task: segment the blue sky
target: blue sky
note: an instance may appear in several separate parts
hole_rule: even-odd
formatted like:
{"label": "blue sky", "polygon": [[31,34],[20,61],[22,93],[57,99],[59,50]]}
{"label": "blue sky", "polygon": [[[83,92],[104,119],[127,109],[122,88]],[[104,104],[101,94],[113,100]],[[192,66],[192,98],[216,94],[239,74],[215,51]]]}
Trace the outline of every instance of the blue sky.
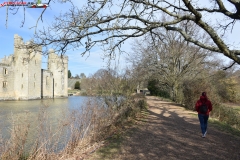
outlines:
{"label": "blue sky", "polygon": [[[6,11],[7,7],[0,7],[0,59],[13,53],[14,34],[17,34],[23,38],[25,42],[31,40],[35,31],[33,27],[31,30],[30,28],[36,25],[37,18],[39,17],[43,9],[39,8],[35,9],[30,8],[26,8],[25,13],[25,23],[23,27],[21,27],[21,22],[24,18],[23,13],[23,8],[21,7],[16,15],[11,14],[12,11],[9,11],[8,15],[10,16],[8,18],[7,29],[5,25],[6,23]],[[104,57],[101,48],[95,48],[91,51],[90,55],[88,54],[81,56],[82,50],[81,49],[73,51],[71,50],[66,53],[69,59],[69,70],[71,70],[73,76],[77,75],[75,74],[85,73],[86,76],[93,74],[99,69],[106,67],[107,63],[106,63],[108,59],[103,59]],[[48,7],[43,16],[43,23],[40,21],[38,25],[38,29],[45,25],[45,27],[51,24],[54,19],[54,15],[57,16],[61,13],[66,12],[70,7],[69,3],[50,3],[52,4]],[[73,0],[74,4],[78,6],[85,4],[86,0]],[[119,66],[124,66],[125,59],[123,55],[118,59],[120,63]],[[42,67],[46,69],[46,63],[47,59],[43,55],[43,63]],[[35,0],[27,0],[23,2],[31,2]],[[0,3],[7,2],[4,0],[0,0]],[[46,0],[42,0],[42,3],[46,2]],[[128,49],[128,44],[124,46]],[[116,63],[113,60],[112,63]]]}
{"label": "blue sky", "polygon": [[[39,17],[43,9],[36,9],[26,8],[25,13],[25,23],[23,27],[20,27],[23,19],[23,7],[20,8],[16,15],[11,14],[12,11],[9,11],[8,23],[7,24],[8,27],[5,26],[6,22],[6,11],[7,7],[1,7],[0,10],[0,59],[13,53],[13,48],[14,34],[17,34],[23,37],[24,41],[29,41],[32,37],[35,30],[30,28],[36,25],[37,18]],[[89,55],[81,56],[82,49],[72,51],[68,51],[67,55],[69,58],[69,68],[73,75],[84,73],[88,76],[89,75],[95,73],[97,70],[106,66],[107,59],[102,59],[104,58],[101,48],[94,48]],[[47,9],[43,16],[43,23],[40,21],[37,28],[45,27],[49,25],[53,22],[54,16],[58,16],[59,14],[67,11],[70,7],[69,3],[52,3]],[[226,40],[229,44],[233,44],[236,46],[240,46],[240,42],[239,38],[240,36],[240,26],[237,22],[235,28],[232,33],[227,34]],[[125,55],[120,55],[117,59],[116,63],[119,62],[118,64],[122,69],[125,65]],[[84,4],[86,4],[87,0],[73,0],[74,5],[80,7]],[[123,47],[126,51],[130,51],[131,47],[131,42],[127,42]],[[218,15],[214,15],[211,17],[203,17],[211,21],[215,20]],[[202,0],[201,3],[207,5],[209,4],[209,0]],[[46,68],[46,63],[43,63],[43,68]],[[0,0],[1,4],[7,0]],[[43,57],[43,62],[46,62],[46,58]],[[24,2],[30,2],[34,0],[27,0]],[[46,0],[42,0],[42,3],[46,2]],[[226,61],[229,60],[225,57]],[[111,62],[115,63],[114,61]]]}

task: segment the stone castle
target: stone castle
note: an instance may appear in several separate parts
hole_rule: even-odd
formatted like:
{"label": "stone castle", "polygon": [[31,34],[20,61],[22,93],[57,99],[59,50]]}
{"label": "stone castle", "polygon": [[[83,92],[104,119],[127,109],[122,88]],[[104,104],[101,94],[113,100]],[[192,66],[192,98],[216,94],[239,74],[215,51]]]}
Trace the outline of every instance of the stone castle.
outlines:
{"label": "stone castle", "polygon": [[23,47],[28,46],[31,42],[24,43],[22,38],[18,35],[14,35],[14,54],[3,58],[0,62],[0,83],[2,83],[0,87],[0,100],[22,100],[37,99],[59,97],[68,97],[68,57],[64,56],[61,57],[55,54],[53,50],[49,50],[48,57],[47,70],[41,69],[42,63],[42,47],[38,47],[32,50],[30,47]]}

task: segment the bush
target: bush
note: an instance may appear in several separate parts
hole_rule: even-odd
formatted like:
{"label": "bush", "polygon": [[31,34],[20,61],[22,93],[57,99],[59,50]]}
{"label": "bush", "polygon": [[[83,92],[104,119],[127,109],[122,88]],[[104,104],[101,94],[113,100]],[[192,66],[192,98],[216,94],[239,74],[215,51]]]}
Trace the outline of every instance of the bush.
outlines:
{"label": "bush", "polygon": [[136,105],[142,110],[145,109],[147,109],[147,102],[143,99],[141,100],[139,100]]}
{"label": "bush", "polygon": [[240,129],[240,114],[232,108],[231,107],[219,104],[218,104],[216,105],[215,105],[212,112],[211,111],[211,115],[219,120],[219,121],[224,122],[232,126],[237,129]]}
{"label": "bush", "polygon": [[80,89],[80,82],[78,80],[75,84],[75,88],[73,89]]}
{"label": "bush", "polygon": [[159,87],[158,81],[156,80],[150,80],[148,83],[148,90],[150,91],[151,95],[158,96],[165,98],[170,98],[170,94],[163,88]]}

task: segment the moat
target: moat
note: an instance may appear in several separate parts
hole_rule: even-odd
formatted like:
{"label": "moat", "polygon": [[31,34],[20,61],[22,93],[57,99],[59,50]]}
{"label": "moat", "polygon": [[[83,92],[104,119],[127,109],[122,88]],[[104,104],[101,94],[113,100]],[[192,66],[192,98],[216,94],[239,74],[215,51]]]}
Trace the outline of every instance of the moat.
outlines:
{"label": "moat", "polygon": [[[67,98],[51,99],[36,100],[22,101],[0,101],[0,135],[2,135],[3,139],[8,139],[10,136],[11,132],[11,128],[13,123],[24,122],[26,117],[26,121],[31,123],[29,128],[33,128],[33,127],[38,125],[39,118],[39,114],[44,110],[47,116],[47,122],[51,125],[52,131],[56,130],[56,128],[60,120],[62,120],[65,115],[73,110],[77,110],[81,108],[81,107],[89,98],[90,97],[82,96],[71,96]],[[33,135],[30,137],[34,137]],[[34,132],[31,133],[34,134]]]}

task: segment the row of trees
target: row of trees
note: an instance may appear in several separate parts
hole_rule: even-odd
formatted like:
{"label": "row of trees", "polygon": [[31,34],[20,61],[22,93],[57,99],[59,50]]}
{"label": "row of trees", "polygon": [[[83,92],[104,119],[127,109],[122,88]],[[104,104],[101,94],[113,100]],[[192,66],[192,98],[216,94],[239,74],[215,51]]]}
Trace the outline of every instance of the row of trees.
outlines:
{"label": "row of trees", "polygon": [[68,78],[78,78],[82,79],[86,78],[86,75],[83,73],[82,73],[79,75],[77,74],[74,76],[73,77],[70,70],[68,70]]}
{"label": "row of trees", "polygon": [[113,69],[107,68],[109,69],[99,69],[97,72],[90,76],[82,80],[81,81],[81,89],[87,92],[87,94],[92,95],[124,95],[126,96],[132,94],[136,88],[136,83],[135,79],[131,76],[131,72],[129,70],[125,70],[125,71],[121,73],[117,72],[117,69]]}

